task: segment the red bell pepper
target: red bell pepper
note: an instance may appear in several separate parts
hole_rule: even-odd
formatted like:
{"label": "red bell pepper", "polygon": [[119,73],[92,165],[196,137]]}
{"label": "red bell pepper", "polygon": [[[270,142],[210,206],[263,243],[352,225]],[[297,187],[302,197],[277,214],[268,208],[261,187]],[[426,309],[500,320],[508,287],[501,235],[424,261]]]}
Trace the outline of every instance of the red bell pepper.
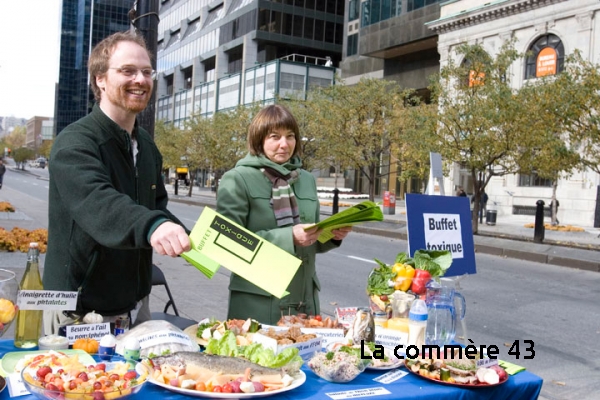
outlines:
{"label": "red bell pepper", "polygon": [[427,270],[416,269],[415,274],[412,281],[411,287],[411,291],[418,295],[424,294],[426,291],[426,287],[427,283],[431,280],[431,276],[430,272],[426,271]]}

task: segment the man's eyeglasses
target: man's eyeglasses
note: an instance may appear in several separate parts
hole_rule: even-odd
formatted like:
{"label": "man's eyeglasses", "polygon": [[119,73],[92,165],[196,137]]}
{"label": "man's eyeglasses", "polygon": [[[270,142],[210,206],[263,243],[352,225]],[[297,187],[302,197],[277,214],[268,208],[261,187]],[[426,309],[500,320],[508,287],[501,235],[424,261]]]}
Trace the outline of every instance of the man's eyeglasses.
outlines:
{"label": "man's eyeglasses", "polygon": [[139,69],[135,67],[111,67],[107,69],[114,69],[119,73],[126,77],[133,78],[137,77],[138,73],[141,73],[146,78],[155,79],[156,75],[156,71],[150,68]]}

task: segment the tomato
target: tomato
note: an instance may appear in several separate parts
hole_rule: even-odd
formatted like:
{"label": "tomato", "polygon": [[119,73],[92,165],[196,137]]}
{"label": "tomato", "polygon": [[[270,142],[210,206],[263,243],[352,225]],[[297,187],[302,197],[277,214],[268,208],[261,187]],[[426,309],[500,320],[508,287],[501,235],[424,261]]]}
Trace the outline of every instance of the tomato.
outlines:
{"label": "tomato", "polygon": [[226,383],[222,386],[222,392],[225,393],[233,393],[233,389],[231,385],[232,384]]}
{"label": "tomato", "polygon": [[206,386],[204,382],[197,382],[195,386],[195,390],[200,391],[206,391]]}
{"label": "tomato", "polygon": [[36,374],[39,378],[44,379],[47,374],[52,372],[52,371],[51,367],[47,366],[41,366],[36,372]]}
{"label": "tomato", "polygon": [[105,371],[106,369],[106,364],[104,363],[98,363],[100,364],[96,364],[94,369],[97,370]]}
{"label": "tomato", "polygon": [[92,399],[95,400],[104,400],[105,398],[104,393],[102,392],[97,391],[92,393]]}
{"label": "tomato", "polygon": [[316,315],[315,318],[317,321],[322,321],[322,316],[320,315]]}
{"label": "tomato", "polygon": [[136,379],[137,377],[137,372],[133,370],[129,371],[128,371],[123,375],[123,379],[125,380],[129,380]]}
{"label": "tomato", "polygon": [[388,296],[386,295],[381,295],[379,296],[381,301],[385,302],[389,300]]}
{"label": "tomato", "polygon": [[222,387],[218,385],[216,385],[212,388],[212,392],[215,392],[222,393]]}
{"label": "tomato", "polygon": [[51,383],[47,383],[45,387],[47,390],[54,391],[59,391],[59,388],[55,385]]}

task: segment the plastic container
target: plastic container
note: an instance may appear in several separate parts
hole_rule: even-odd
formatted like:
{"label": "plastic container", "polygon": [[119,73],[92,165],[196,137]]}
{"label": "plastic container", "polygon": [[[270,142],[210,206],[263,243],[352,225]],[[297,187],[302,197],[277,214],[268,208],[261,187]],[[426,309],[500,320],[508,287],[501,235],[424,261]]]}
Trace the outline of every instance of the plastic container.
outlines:
{"label": "plastic container", "polygon": [[409,335],[407,345],[409,346],[414,345],[420,348],[425,342],[425,334],[427,326],[428,312],[427,306],[424,300],[420,299],[416,299],[412,303],[409,314],[408,327]]}
{"label": "plastic container", "polygon": [[379,311],[381,312],[374,312],[373,315],[373,319],[375,326],[379,326],[387,329],[388,317],[387,313],[383,312]]}
{"label": "plastic container", "polygon": [[49,335],[47,336],[40,337],[38,342],[38,346],[40,350],[63,350],[69,348],[69,342],[67,338],[62,336],[54,335]]}

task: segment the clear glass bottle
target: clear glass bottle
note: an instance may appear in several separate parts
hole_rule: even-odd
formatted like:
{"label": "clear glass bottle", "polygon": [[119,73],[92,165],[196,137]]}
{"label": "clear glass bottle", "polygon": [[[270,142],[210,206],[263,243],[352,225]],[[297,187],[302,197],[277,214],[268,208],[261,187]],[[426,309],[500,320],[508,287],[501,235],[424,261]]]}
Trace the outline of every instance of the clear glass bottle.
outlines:
{"label": "clear glass bottle", "polygon": [[[38,341],[41,334],[43,314],[43,310],[19,310],[17,314],[15,333],[14,345],[19,348],[32,348],[38,346]],[[29,247],[26,269],[20,284],[20,290],[43,290],[43,286],[39,269],[39,252],[38,243],[32,242]]]}

